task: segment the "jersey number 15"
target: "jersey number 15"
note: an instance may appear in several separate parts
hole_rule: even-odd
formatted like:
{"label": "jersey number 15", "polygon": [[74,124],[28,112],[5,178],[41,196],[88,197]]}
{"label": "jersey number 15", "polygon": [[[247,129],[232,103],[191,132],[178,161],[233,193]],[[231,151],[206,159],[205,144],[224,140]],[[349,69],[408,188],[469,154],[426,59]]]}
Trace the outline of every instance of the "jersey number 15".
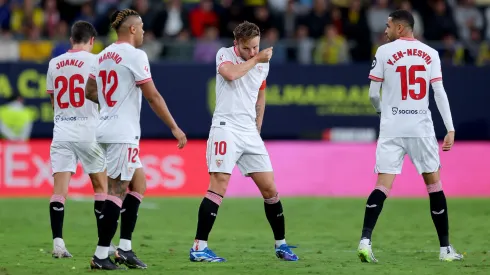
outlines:
{"label": "jersey number 15", "polygon": [[[408,95],[415,100],[419,100],[423,99],[426,95],[427,91],[427,83],[424,77],[416,77],[416,72],[426,71],[425,66],[421,65],[413,65],[408,68],[408,74],[407,71],[407,66],[399,66],[396,68],[396,72],[400,73],[402,100],[407,100]],[[409,89],[409,85],[412,86],[417,84],[419,85],[419,93],[416,93],[415,89]]]}

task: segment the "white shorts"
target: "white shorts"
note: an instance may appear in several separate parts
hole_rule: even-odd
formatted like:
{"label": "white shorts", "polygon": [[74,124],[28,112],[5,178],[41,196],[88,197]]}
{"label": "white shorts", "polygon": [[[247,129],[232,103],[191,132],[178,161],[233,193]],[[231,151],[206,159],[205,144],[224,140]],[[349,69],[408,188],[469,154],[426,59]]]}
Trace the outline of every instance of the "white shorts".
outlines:
{"label": "white shorts", "polygon": [[208,172],[218,172],[230,174],[237,163],[242,175],[247,176],[251,173],[258,172],[268,172],[273,171],[270,159],[266,147],[259,133],[248,135],[237,133],[227,129],[218,127],[212,127],[208,138],[206,155],[207,159]]}
{"label": "white shorts", "polygon": [[139,145],[129,144],[114,143],[116,144],[101,143],[101,146],[105,153],[107,161],[107,174],[109,178],[115,179],[120,176],[120,179],[124,181],[128,181],[132,180],[135,170],[142,167],[142,165],[139,156]]}
{"label": "white shorts", "polygon": [[50,148],[50,157],[53,175],[59,172],[69,172],[76,173],[78,161],[82,162],[82,166],[85,173],[90,174],[102,172],[106,169],[106,163],[104,153],[100,145],[95,142],[75,142],[53,141]]}
{"label": "white shorts", "polygon": [[405,154],[407,154],[416,168],[419,174],[437,172],[440,168],[439,147],[435,137],[401,137],[397,138],[379,138],[377,144],[375,173],[400,174],[402,170],[402,167]]}

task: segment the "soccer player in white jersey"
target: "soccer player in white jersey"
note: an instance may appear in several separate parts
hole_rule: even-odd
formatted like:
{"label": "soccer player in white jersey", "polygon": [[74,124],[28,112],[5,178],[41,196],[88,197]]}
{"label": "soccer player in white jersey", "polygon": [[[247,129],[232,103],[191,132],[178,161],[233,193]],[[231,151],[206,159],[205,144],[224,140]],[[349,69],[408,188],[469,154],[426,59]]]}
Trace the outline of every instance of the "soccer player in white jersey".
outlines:
{"label": "soccer player in white jersey", "polygon": [[285,223],[282,205],[280,201],[274,180],[273,171],[267,150],[260,135],[264,112],[266,79],[269,72],[269,61],[272,56],[272,47],[259,52],[260,36],[260,31],[257,25],[245,21],[237,26],[234,31],[234,47],[221,48],[216,55],[216,104],[207,146],[207,163],[210,176],[210,183],[209,188],[199,208],[197,230],[193,247],[190,250],[190,260],[198,262],[225,262],[224,258],[219,257],[207,247],[208,237],[216,218],[218,210],[226,191],[232,171],[237,163],[242,175],[251,177],[259,189],[264,199],[265,213],[272,229],[275,240],[275,251],[277,257],[289,261],[295,261],[299,259],[285,242]]}
{"label": "soccer player in white jersey", "polygon": [[[375,188],[367,200],[362,235],[358,250],[358,255],[363,262],[376,262],[371,246],[371,235],[385,200],[388,196],[393,184],[396,175],[401,173],[404,156],[407,154],[424,180],[430,199],[430,209],[432,217],[440,242],[440,260],[445,261],[460,260],[464,257],[454,250],[449,241],[447,204],[439,174],[440,164],[438,144],[435,135],[434,128],[429,107],[429,83],[432,86],[437,107],[443,119],[445,126],[448,131],[442,146],[443,151],[449,151],[454,143],[454,129],[448,99],[442,83],[442,76],[440,59],[437,51],[413,38],[414,19],[410,12],[403,10],[399,10],[390,14],[385,33],[390,43],[379,47],[374,58],[369,76],[371,80],[370,91],[370,99],[381,118],[380,131],[376,152],[376,162],[375,171],[378,175]],[[380,100],[380,88],[382,92],[382,100]]]}
{"label": "soccer player in white jersey", "polygon": [[50,157],[54,181],[54,188],[49,207],[54,246],[53,257],[58,258],[71,257],[65,246],[62,234],[66,196],[68,192],[68,187],[72,174],[76,172],[78,159],[81,161],[84,171],[90,175],[95,194],[94,210],[97,220],[97,226],[99,226],[98,216],[102,210],[106,194],[105,156],[101,147],[97,144],[95,130],[99,120],[98,105],[85,99],[84,92],[84,87],[90,72],[90,68],[95,60],[95,55],[91,53],[96,33],[95,29],[89,22],[79,21],[72,26],[71,37],[72,48],[66,53],[52,59],[49,63],[46,85],[54,110],[54,123],[53,138],[50,150]]}
{"label": "soccer player in white jersey", "polygon": [[[144,32],[142,20],[138,13],[129,9],[114,12],[111,18],[111,26],[117,33],[118,41],[112,44],[98,54],[89,79],[86,86],[86,97],[100,105],[100,122],[97,129],[97,140],[106,154],[108,183],[108,194],[102,214],[98,245],[91,261],[91,269],[120,269],[109,257],[108,252],[111,241],[117,229],[119,215],[121,211],[121,233],[119,246],[115,254],[115,261],[120,264],[124,264],[130,268],[138,268],[143,269],[148,266],[137,258],[131,247],[131,237],[135,227],[138,209],[146,188],[146,177],[139,158],[140,122],[140,114],[142,98],[142,93],[156,114],[164,121],[178,141],[178,147],[183,148],[187,141],[185,135],[177,125],[169,111],[164,100],[156,88],[152,80],[148,58],[145,52],[135,48],[142,45]],[[129,185],[131,192],[125,194]]]}

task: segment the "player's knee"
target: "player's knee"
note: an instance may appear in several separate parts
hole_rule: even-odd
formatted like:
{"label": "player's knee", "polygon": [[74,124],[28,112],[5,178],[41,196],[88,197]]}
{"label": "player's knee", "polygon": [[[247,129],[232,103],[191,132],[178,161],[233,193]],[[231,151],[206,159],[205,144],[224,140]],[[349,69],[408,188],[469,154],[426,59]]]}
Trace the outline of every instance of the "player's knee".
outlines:
{"label": "player's knee", "polygon": [[277,189],[275,185],[275,184],[271,183],[273,184],[269,184],[261,188],[260,191],[264,199],[269,199],[277,196]]}
{"label": "player's knee", "polygon": [[224,193],[225,195],[229,180],[231,175],[223,173],[211,173],[210,178],[210,183],[209,190],[220,195],[224,196]]}
{"label": "player's knee", "polygon": [[129,185],[129,189],[131,192],[135,192],[144,195],[146,191],[147,186],[146,183],[146,176],[142,168],[138,168],[135,172],[131,181]]}

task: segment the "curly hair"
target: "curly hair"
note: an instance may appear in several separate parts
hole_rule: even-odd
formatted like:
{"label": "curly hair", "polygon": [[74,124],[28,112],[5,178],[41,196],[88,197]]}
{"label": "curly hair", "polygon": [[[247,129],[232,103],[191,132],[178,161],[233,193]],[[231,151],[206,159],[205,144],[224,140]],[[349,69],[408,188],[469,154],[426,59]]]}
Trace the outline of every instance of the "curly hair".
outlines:
{"label": "curly hair", "polygon": [[241,23],[234,29],[233,33],[236,41],[245,40],[249,40],[254,38],[258,36],[260,36],[260,31],[259,27],[255,24],[247,21],[245,21]]}
{"label": "curly hair", "polygon": [[115,30],[117,31],[127,18],[131,16],[140,16],[137,12],[131,9],[126,9],[122,10],[119,10],[114,12],[111,17],[111,27]]}

